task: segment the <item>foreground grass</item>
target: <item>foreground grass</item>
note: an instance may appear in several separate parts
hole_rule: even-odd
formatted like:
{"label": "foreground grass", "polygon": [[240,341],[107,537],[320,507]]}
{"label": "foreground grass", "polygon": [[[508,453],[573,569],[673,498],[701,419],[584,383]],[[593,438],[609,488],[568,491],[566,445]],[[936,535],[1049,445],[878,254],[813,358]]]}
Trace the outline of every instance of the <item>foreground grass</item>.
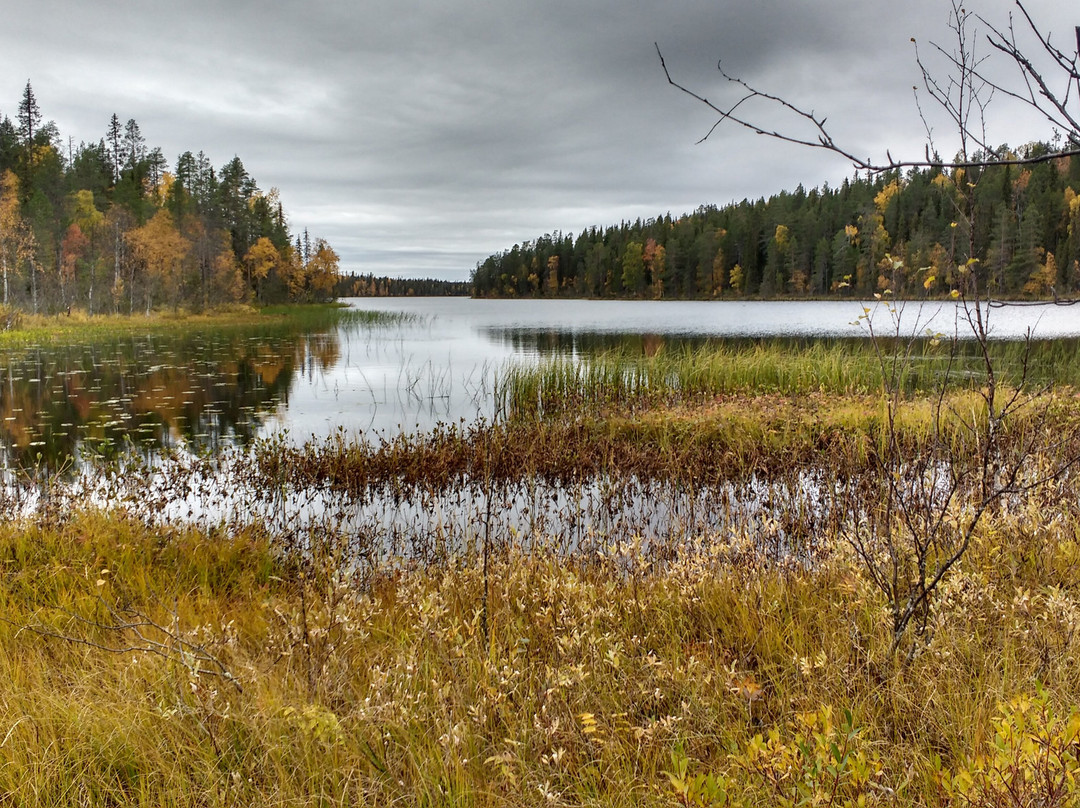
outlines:
{"label": "foreground grass", "polygon": [[[493,537],[490,558],[459,551],[432,563],[417,557],[372,562],[342,554],[348,539],[320,526],[286,548],[258,527],[217,531],[152,524],[145,511],[69,510],[0,524],[0,794],[15,805],[726,805],[1077,805],[1080,735],[1080,507],[1074,480],[1066,474],[1027,498],[1012,499],[987,519],[933,601],[924,632],[895,656],[888,607],[840,536],[812,518],[814,556],[763,558],[755,527],[664,542],[652,536],[628,536],[569,552],[559,537]],[[672,372],[610,398],[613,382],[592,379],[495,426],[448,428],[371,446],[336,443],[296,450],[269,443],[257,459],[268,490],[336,488],[354,492],[455,489],[470,480],[659,479],[704,483],[814,469],[855,476],[879,447],[886,413],[880,394],[843,382],[848,362],[837,360],[826,378],[768,387],[756,373],[720,369],[695,388]],[[1043,429],[1038,444],[1075,457],[1075,416],[1074,393],[1061,388],[1033,400],[998,439],[1005,450]],[[942,426],[960,457],[971,438],[954,419],[980,419],[978,392],[960,386],[945,393]],[[934,403],[912,394],[898,410],[897,437],[917,448],[933,426]],[[764,364],[781,368],[788,360],[777,351]],[[536,418],[572,410],[575,418]],[[713,389],[725,372],[734,384]]]}
{"label": "foreground grass", "polygon": [[732,537],[707,537],[662,555],[647,555],[633,542],[576,557],[508,549],[491,558],[486,579],[480,559],[463,558],[448,566],[399,565],[354,579],[339,569],[282,558],[258,530],[227,534],[148,526],[133,517],[90,510],[63,517],[0,525],[0,794],[16,805],[655,805],[720,803],[720,789],[740,805],[792,804],[808,794],[820,804],[998,805],[1002,782],[1036,789],[1041,771],[1076,773],[1076,719],[1065,725],[1080,697],[1080,536],[1080,516],[1049,493],[1020,512],[1002,514],[982,533],[938,602],[921,650],[907,663],[891,660],[884,607],[840,546],[814,567],[764,565]]}

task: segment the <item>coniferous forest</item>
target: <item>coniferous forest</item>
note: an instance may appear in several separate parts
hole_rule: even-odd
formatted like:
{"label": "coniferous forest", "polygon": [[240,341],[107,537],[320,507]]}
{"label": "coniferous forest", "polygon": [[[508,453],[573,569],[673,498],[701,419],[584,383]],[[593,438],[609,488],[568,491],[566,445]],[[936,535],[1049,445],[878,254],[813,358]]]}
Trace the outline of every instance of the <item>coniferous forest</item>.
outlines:
{"label": "coniferous forest", "polygon": [[136,120],[110,116],[99,141],[75,143],[45,119],[29,81],[18,105],[16,119],[0,113],[0,305],[41,314],[78,308],[93,314],[146,312],[159,307],[201,310],[226,303],[324,300],[332,297],[338,277],[338,256],[325,240],[291,232],[277,189],[262,191],[237,156],[216,170],[204,153],[183,152],[171,167],[161,149],[149,146]]}
{"label": "coniferous forest", "polygon": [[[552,233],[492,256],[477,265],[472,277],[474,295],[515,297],[744,298],[805,298],[866,297],[887,290],[901,298],[946,296],[954,287],[960,266],[977,259],[990,294],[1005,298],[1075,296],[1080,290],[1080,160],[1064,157],[1031,164],[952,171],[923,169],[852,178],[837,188],[794,189],[771,197],[719,207],[705,206],[688,215],[641,220],[572,234]],[[1012,153],[1025,159],[1051,153],[1053,146],[1038,142]]]}
{"label": "coniferous forest", "polygon": [[424,296],[469,296],[471,284],[467,281],[454,281],[426,278],[401,278],[385,276],[378,276],[368,273],[341,275],[335,290],[338,297],[401,297]]}

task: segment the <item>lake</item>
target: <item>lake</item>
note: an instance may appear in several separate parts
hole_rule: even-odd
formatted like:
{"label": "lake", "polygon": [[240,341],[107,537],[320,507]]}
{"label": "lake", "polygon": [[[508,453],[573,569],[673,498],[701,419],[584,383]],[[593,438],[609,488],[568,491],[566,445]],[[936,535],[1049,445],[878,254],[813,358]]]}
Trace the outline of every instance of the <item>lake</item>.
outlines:
{"label": "lake", "polygon": [[[342,431],[349,437],[383,436],[494,416],[494,387],[498,371],[509,362],[534,362],[547,355],[579,357],[614,348],[645,353],[719,340],[774,340],[865,339],[867,331],[861,302],[745,302],[533,300],[476,300],[464,298],[376,298],[347,300],[352,308],[381,313],[377,318],[351,318],[334,327],[223,330],[212,328],[170,336],[158,334],[78,345],[18,349],[0,358],[0,460],[5,468],[62,465],[66,458],[110,457],[134,449],[149,453],[171,446],[210,452],[223,445],[248,445],[254,438],[284,431],[294,442]],[[1009,306],[990,311],[991,337],[1004,340],[1021,339],[1030,328],[1037,337],[1071,345],[1080,334],[1080,310],[1051,306]],[[899,317],[903,334],[969,332],[952,303],[907,304]],[[896,327],[887,310],[870,303],[875,329],[888,333]]]}

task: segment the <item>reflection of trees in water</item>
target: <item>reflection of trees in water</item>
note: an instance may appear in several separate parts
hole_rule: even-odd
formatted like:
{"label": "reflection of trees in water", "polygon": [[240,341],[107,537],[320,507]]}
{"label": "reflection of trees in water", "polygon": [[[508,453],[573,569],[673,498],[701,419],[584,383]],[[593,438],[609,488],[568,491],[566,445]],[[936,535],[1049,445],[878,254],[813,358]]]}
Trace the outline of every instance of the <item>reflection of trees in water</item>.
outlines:
{"label": "reflection of trees in water", "polygon": [[625,334],[601,332],[589,332],[516,328],[489,328],[483,330],[484,335],[493,342],[510,348],[519,353],[549,355],[570,355],[591,354],[615,351],[654,355],[662,345],[702,344],[702,340],[685,340],[652,334]]}
{"label": "reflection of trees in water", "polygon": [[[484,335],[494,343],[512,348],[515,352],[528,355],[586,357],[612,353],[630,357],[680,353],[713,348],[730,355],[762,348],[767,351],[776,349],[795,354],[814,348],[826,351],[837,348],[856,357],[872,356],[874,349],[868,339],[857,337],[729,337],[618,333],[494,327],[483,330]],[[1040,340],[1003,339],[991,341],[988,346],[1003,383],[1012,384],[1025,377],[1029,383],[1080,386],[1080,337]],[[982,364],[979,343],[974,340],[962,340],[957,344],[949,372],[955,381],[977,377]],[[916,342],[912,361],[916,363],[942,357],[950,348],[938,346],[930,333]],[[907,350],[910,346],[908,337],[898,339],[896,349]],[[888,349],[890,339],[883,336],[877,343]]]}
{"label": "reflection of trees in water", "polygon": [[[492,327],[483,330],[484,335],[494,343],[509,347],[520,353],[547,355],[592,355],[614,352],[636,355],[654,356],[662,352],[680,351],[721,345],[730,349],[748,347],[762,343],[761,339],[741,338],[722,338],[671,334],[574,331]],[[800,339],[780,340],[772,338],[765,340],[771,344],[782,342],[793,347],[804,346],[814,340]]]}
{"label": "reflection of trees in water", "polygon": [[289,387],[298,374],[313,375],[331,368],[341,355],[337,331],[323,333],[263,335],[206,332],[180,337],[157,336],[126,339],[107,344],[32,349],[0,357],[0,443],[7,466],[57,468],[69,457],[114,456],[133,447],[149,454],[181,442],[197,451],[214,450],[229,442],[247,446],[262,429],[266,417],[287,399]]}
{"label": "reflection of trees in water", "polygon": [[601,332],[528,329],[524,328],[487,328],[482,331],[492,342],[509,347],[520,353],[547,355],[593,355],[616,352],[631,355],[655,356],[663,352],[669,353],[713,347],[722,347],[728,350],[743,350],[762,344],[781,345],[793,349],[804,348],[813,343],[833,344],[846,342],[855,345],[865,342],[857,339],[846,340],[805,338],[756,338],[700,336],[672,334]]}

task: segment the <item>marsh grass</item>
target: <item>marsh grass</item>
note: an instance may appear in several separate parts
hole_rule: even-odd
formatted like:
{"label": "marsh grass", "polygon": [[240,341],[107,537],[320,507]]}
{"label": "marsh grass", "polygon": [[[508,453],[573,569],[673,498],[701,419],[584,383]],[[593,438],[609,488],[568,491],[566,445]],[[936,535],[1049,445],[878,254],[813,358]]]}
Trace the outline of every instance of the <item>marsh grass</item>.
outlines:
{"label": "marsh grass", "polygon": [[353,308],[345,304],[320,304],[292,305],[270,306],[258,310],[262,315],[285,319],[306,329],[317,330],[334,326],[391,327],[406,325],[414,325],[425,320],[421,315],[409,312],[375,311]]}
{"label": "marsh grass", "polygon": [[[16,804],[295,805],[418,804],[447,805],[671,805],[677,798],[666,774],[674,753],[686,756],[689,772],[721,775],[742,805],[793,804],[798,778],[775,767],[784,759],[802,765],[795,738],[829,737],[845,709],[852,712],[858,749],[871,765],[867,783],[848,782],[871,805],[967,805],[955,791],[980,754],[993,750],[994,723],[1012,698],[1043,693],[1048,711],[1065,717],[1080,697],[1078,512],[1057,507],[1060,490],[989,526],[937,602],[926,648],[905,667],[887,663],[890,633],[882,603],[840,547],[812,567],[764,562],[730,537],[706,536],[659,554],[630,541],[569,555],[505,545],[490,559],[487,633],[480,624],[485,580],[468,557],[444,565],[391,567],[359,584],[280,553],[269,535],[158,527],[118,513],[78,511],[60,520],[0,525],[0,590],[0,791]],[[239,680],[242,690],[158,654],[106,652],[102,604],[131,609],[212,651]],[[42,635],[41,626],[70,635],[67,641]]]}
{"label": "marsh grass", "polygon": [[[284,482],[297,489],[324,487],[358,495],[390,485],[403,489],[421,487],[440,491],[477,479],[514,483],[530,480],[569,483],[602,476],[649,481],[672,481],[705,485],[757,476],[772,480],[802,470],[826,468],[840,475],[859,473],[885,440],[887,410],[880,395],[829,395],[816,392],[802,395],[712,395],[702,402],[656,405],[645,411],[630,409],[579,410],[576,418],[519,418],[493,423],[442,425],[427,433],[402,433],[388,439],[351,441],[339,436],[295,447],[272,440],[258,445],[253,460],[266,485]],[[939,411],[936,401],[921,396],[905,401],[895,414],[897,440],[917,453],[940,428],[948,444],[962,454],[977,449],[969,432],[961,427],[961,420],[986,420],[985,404],[976,392],[961,389],[947,394]],[[1053,431],[1065,439],[1075,431],[1072,395],[1064,390],[1042,395],[1001,434],[1005,444],[1033,429]]]}
{"label": "marsh grass", "polygon": [[[652,406],[699,402],[718,395],[805,394],[864,395],[879,392],[883,385],[882,360],[869,341],[819,341],[806,344],[788,341],[734,342],[659,352],[651,357],[619,350],[578,358],[554,357],[533,365],[515,364],[507,367],[498,384],[497,410],[508,418],[553,417],[586,409],[647,409]],[[893,346],[888,339],[878,340],[887,363],[893,351],[912,349],[911,356],[899,366],[899,376],[889,382],[905,395],[926,394],[943,387],[956,391],[982,384],[984,367],[976,345],[960,342],[950,357],[951,348],[929,338]],[[1006,385],[1021,383],[1067,385],[1080,383],[1076,344],[1072,341],[994,342],[988,345],[999,380]]]}

